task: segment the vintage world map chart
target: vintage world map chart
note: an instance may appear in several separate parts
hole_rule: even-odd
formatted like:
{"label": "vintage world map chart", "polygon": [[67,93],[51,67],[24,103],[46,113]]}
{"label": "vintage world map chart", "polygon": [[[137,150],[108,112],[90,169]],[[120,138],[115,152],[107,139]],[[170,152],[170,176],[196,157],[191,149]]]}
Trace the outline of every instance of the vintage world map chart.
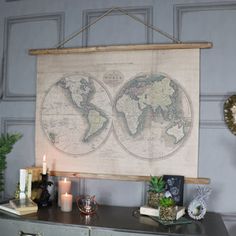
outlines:
{"label": "vintage world map chart", "polygon": [[175,50],[145,50],[100,52],[57,55],[38,56],[37,100],[36,104],[36,164],[40,164],[45,153],[50,170],[118,175],[140,175],[144,176],[166,174],[177,174],[197,178],[198,156],[199,90],[199,49],[177,49]]}

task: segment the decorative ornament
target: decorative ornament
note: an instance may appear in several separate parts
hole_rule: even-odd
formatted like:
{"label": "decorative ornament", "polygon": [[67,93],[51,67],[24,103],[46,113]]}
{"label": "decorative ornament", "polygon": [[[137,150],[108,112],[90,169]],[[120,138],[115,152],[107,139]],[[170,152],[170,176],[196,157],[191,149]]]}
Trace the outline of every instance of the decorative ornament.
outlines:
{"label": "decorative ornament", "polygon": [[88,215],[94,214],[96,212],[97,208],[98,208],[97,203],[95,199],[95,195],[93,196],[87,195],[83,195],[81,196],[77,196],[76,200],[77,206],[82,213]]}
{"label": "decorative ornament", "polygon": [[227,125],[231,132],[235,135],[236,135],[236,95],[233,95],[229,97],[224,104],[224,118]]}
{"label": "decorative ornament", "polygon": [[159,203],[160,199],[164,196],[165,185],[165,181],[163,180],[163,176],[159,177],[155,176],[151,176],[150,179],[149,183],[148,198],[148,206],[149,206],[153,208],[157,208],[159,207]]}
{"label": "decorative ornament", "polygon": [[206,213],[207,207],[206,201],[207,201],[212,191],[213,190],[209,187],[202,187],[198,186],[197,191],[197,193],[195,197],[190,203],[188,207],[188,213],[191,218],[197,220],[203,219]]}

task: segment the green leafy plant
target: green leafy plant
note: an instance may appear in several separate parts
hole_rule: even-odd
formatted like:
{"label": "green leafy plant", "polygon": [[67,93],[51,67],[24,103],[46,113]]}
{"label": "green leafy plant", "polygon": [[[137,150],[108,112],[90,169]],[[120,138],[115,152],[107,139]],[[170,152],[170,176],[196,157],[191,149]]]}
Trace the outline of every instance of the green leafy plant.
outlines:
{"label": "green leafy plant", "polygon": [[7,154],[8,154],[12,151],[13,147],[13,146],[22,136],[22,135],[17,133],[15,134],[10,134],[6,133],[8,134],[1,134],[0,139],[0,191],[1,193],[4,189],[4,170],[5,170],[7,166],[5,165],[7,164],[6,159]]}
{"label": "green leafy plant", "polygon": [[155,176],[151,176],[151,178],[149,182],[149,190],[147,191],[155,193],[160,193],[164,191],[165,189],[165,181],[164,181],[162,176],[160,177]]}
{"label": "green leafy plant", "polygon": [[164,197],[160,199],[159,203],[161,207],[170,207],[175,205],[175,200],[174,202],[173,198],[169,197]]}

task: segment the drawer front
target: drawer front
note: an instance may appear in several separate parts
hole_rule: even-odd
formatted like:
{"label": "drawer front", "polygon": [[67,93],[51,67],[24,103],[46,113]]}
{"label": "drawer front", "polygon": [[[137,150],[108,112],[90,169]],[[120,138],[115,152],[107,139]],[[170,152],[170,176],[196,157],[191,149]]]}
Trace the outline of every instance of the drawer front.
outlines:
{"label": "drawer front", "polygon": [[3,236],[56,236],[68,236],[66,235],[74,236],[89,236],[89,229],[83,228],[81,228],[77,226],[65,226],[40,223],[33,223],[24,221],[4,220],[0,220],[0,235]]}
{"label": "drawer front", "polygon": [[[156,236],[160,236],[162,235],[152,234],[148,234],[136,233],[120,232],[118,231],[106,230],[92,229],[91,232],[90,236],[150,236],[154,235]],[[169,235],[164,235],[167,236]]]}

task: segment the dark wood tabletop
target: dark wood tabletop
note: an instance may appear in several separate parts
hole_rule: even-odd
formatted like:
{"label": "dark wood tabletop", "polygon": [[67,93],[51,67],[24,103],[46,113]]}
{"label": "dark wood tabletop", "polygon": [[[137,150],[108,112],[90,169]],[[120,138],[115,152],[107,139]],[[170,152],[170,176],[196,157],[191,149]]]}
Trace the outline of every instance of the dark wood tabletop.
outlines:
{"label": "dark wood tabletop", "polygon": [[137,208],[100,205],[95,215],[83,215],[74,204],[72,212],[67,213],[61,211],[59,207],[55,204],[54,206],[39,209],[37,213],[23,216],[17,216],[0,212],[0,218],[8,218],[16,220],[52,224],[59,224],[92,228],[97,228],[105,230],[112,230],[124,232],[128,232],[148,234],[183,236],[229,236],[219,213],[208,212],[205,216],[203,220],[197,221],[193,221],[188,224],[165,226],[155,221],[147,216],[141,216]]}

